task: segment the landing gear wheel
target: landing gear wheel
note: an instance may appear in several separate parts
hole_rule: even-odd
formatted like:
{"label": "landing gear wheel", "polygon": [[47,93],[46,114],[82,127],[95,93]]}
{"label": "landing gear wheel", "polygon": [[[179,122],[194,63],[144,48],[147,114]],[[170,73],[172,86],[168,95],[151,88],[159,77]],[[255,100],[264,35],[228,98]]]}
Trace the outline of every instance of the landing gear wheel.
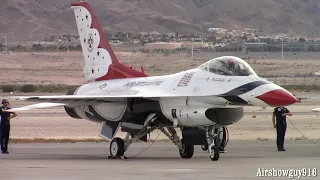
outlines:
{"label": "landing gear wheel", "polygon": [[203,151],[207,151],[208,149],[208,145],[206,143],[205,145],[201,145],[201,147]]}
{"label": "landing gear wheel", "polygon": [[179,151],[181,158],[191,158],[193,156],[194,152],[194,145],[192,144],[190,144],[184,141],[182,141],[182,149],[179,149]]}
{"label": "landing gear wheel", "polygon": [[220,158],[219,157],[220,152],[218,147],[217,146],[213,146],[212,148],[211,146],[211,151],[210,158],[212,161],[216,161]]}
{"label": "landing gear wheel", "polygon": [[124,141],[120,138],[117,137],[113,139],[110,144],[110,156],[111,154],[112,158],[115,158],[119,156],[123,156],[125,151],[124,148]]}

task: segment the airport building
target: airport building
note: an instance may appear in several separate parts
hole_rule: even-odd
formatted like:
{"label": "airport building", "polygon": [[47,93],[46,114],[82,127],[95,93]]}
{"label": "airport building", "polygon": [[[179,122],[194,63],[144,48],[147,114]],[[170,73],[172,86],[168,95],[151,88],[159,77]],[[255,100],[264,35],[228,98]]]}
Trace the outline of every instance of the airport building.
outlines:
{"label": "airport building", "polygon": [[144,44],[144,48],[151,51],[154,50],[161,49],[165,50],[163,49],[170,50],[174,50],[178,48],[182,48],[183,44],[183,43],[167,42],[160,42],[156,43],[148,43]]}
{"label": "airport building", "polygon": [[191,43],[191,42],[186,43],[170,42],[160,42],[156,43],[146,43],[144,46],[145,49],[150,50],[150,51],[159,49],[174,50],[178,48],[181,48],[192,49],[192,44],[194,49],[201,48],[209,47],[209,44],[207,43],[197,42]]}
{"label": "airport building", "polygon": [[189,49],[193,48],[192,47],[192,44],[194,49],[200,48],[204,48],[209,47],[209,44],[207,43],[197,42],[193,42],[195,43],[184,43],[184,48]]}

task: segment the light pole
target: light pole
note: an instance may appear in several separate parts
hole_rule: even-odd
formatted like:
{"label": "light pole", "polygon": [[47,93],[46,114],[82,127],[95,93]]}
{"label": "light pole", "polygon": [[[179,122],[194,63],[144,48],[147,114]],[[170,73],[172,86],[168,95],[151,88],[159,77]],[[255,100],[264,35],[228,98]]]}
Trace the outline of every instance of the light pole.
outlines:
{"label": "light pole", "polygon": [[283,58],[283,37],[282,39],[282,60]]}
{"label": "light pole", "polygon": [[8,50],[7,45],[7,35],[5,35],[5,46],[4,53],[7,54],[8,54],[7,51]]}
{"label": "light pole", "polygon": [[193,57],[193,40],[192,42],[192,59]]}
{"label": "light pole", "polygon": [[12,32],[9,32],[5,33],[0,33],[4,39],[4,52],[2,53],[6,54],[10,54],[8,52],[8,39],[9,35],[11,38],[15,38],[14,33]]}
{"label": "light pole", "polygon": [[287,35],[283,35],[281,39],[282,39],[282,60],[283,58],[283,43],[284,37]]}

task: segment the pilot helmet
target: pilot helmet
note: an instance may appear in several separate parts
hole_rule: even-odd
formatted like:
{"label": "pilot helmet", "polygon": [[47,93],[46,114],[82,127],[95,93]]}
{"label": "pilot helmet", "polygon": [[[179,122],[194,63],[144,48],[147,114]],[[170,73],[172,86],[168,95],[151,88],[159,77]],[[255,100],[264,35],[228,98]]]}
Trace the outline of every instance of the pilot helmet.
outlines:
{"label": "pilot helmet", "polygon": [[230,67],[233,68],[235,67],[235,63],[232,59],[228,59],[226,64]]}

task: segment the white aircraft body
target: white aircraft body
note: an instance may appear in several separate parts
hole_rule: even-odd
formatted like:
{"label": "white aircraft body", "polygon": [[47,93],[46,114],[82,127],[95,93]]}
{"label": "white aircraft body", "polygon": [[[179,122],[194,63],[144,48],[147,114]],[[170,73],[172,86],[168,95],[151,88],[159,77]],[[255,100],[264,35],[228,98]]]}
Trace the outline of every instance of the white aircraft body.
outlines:
{"label": "white aircraft body", "polygon": [[[239,121],[243,116],[243,106],[286,106],[299,102],[292,94],[283,88],[262,78],[258,77],[250,65],[240,58],[232,56],[225,56],[212,59],[198,67],[174,74],[159,76],[147,76],[142,69],[138,71],[119,63],[101,27],[88,2],[72,3],[84,57],[84,75],[86,79],[86,83],[64,95],[44,96],[11,96],[7,98],[39,103],[23,107],[13,108],[9,111],[19,111],[58,106],[64,106],[67,114],[73,118],[90,120],[101,124],[100,136],[110,141],[110,153],[112,157],[123,156],[131,143],[138,140],[147,141],[147,134],[157,129],[162,131],[178,148],[182,158],[192,158],[194,150],[194,145],[207,145],[210,159],[214,161],[219,160],[218,128],[225,127]],[[118,130],[128,133],[124,139],[114,136]],[[177,135],[175,128],[181,128],[182,138]]]}

